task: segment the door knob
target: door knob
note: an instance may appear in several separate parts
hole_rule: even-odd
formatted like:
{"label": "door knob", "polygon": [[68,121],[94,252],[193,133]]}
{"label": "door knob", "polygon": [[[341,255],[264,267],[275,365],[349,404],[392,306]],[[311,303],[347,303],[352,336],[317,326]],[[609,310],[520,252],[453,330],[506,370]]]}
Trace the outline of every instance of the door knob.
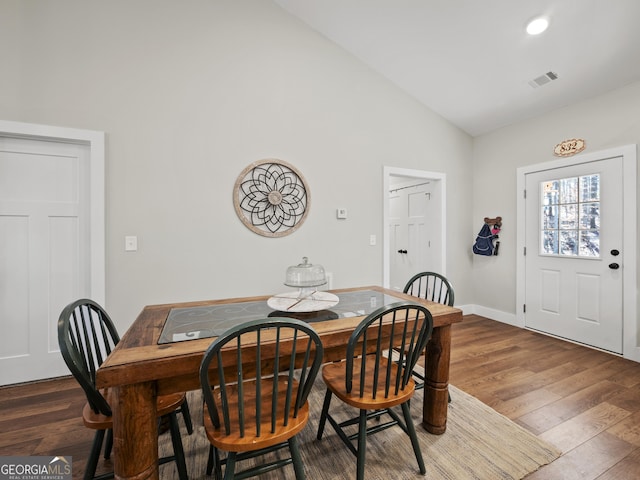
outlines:
{"label": "door knob", "polygon": [[618,263],[611,263],[610,265],[609,263],[609,268],[615,270],[620,268],[618,267],[620,267]]}
{"label": "door knob", "polygon": [[399,251],[398,249],[398,253],[403,254],[407,254],[407,250],[400,249]]}
{"label": "door knob", "polygon": [[612,249],[610,253],[614,256],[618,256],[620,252],[616,249]]}

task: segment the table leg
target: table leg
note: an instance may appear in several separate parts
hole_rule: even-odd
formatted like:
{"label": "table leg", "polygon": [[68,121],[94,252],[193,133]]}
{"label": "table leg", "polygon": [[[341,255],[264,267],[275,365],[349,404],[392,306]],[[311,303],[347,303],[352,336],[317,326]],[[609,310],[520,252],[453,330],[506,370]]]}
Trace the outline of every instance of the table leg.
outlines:
{"label": "table leg", "polygon": [[431,338],[427,345],[425,357],[425,376],[423,414],[423,425],[427,431],[433,434],[443,434],[446,430],[448,403],[448,390],[450,355],[451,339],[451,326],[447,325],[442,327],[434,328]]}
{"label": "table leg", "polygon": [[157,480],[159,475],[158,468],[158,434],[155,386],[152,382],[115,387],[115,405],[111,405],[113,413],[113,454],[115,478],[125,480]]}

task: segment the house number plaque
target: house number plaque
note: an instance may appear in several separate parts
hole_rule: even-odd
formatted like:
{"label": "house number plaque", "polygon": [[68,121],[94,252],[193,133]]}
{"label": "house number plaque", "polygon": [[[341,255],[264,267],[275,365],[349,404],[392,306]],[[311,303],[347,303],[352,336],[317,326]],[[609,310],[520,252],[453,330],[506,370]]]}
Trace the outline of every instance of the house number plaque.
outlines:
{"label": "house number plaque", "polygon": [[586,146],[584,139],[569,139],[571,140],[566,140],[558,144],[554,147],[554,155],[561,157],[565,157],[574,155],[584,150]]}

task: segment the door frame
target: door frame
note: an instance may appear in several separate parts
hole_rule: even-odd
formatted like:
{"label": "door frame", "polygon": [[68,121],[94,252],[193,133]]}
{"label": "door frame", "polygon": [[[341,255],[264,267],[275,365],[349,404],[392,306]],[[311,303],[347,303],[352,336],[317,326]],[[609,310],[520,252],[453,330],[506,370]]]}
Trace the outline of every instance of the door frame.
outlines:
{"label": "door frame", "polygon": [[441,239],[441,247],[442,269],[441,274],[446,276],[446,187],[446,174],[444,173],[402,168],[385,166],[383,168],[383,278],[383,286],[390,289],[390,265],[389,244],[390,240],[389,221],[389,202],[388,195],[390,188],[390,177],[394,176],[413,177],[417,179],[422,179],[440,181],[441,206],[440,217],[441,224],[435,228],[439,228]]}
{"label": "door frame", "polygon": [[527,174],[615,157],[622,157],[623,179],[623,230],[622,249],[624,256],[622,273],[623,283],[623,357],[640,362],[640,341],[638,337],[639,327],[637,317],[637,248],[636,244],[637,234],[637,146],[633,144],[599,151],[517,168],[517,234],[516,243],[517,247],[516,272],[516,325],[525,328],[525,315],[523,309],[525,302],[525,258],[524,251],[526,243],[525,234],[526,225],[525,206],[525,182]]}
{"label": "door frame", "polygon": [[90,190],[89,196],[90,234],[90,270],[88,291],[92,299],[105,306],[106,276],[105,251],[105,132],[1,120],[0,121],[0,136],[6,137],[80,144],[88,146],[89,150],[88,160],[89,164]]}

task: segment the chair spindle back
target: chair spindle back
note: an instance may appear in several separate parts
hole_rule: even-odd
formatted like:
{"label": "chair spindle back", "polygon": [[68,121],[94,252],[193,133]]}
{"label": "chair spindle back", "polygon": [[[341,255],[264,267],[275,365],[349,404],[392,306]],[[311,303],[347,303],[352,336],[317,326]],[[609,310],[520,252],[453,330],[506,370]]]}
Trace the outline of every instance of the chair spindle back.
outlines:
{"label": "chair spindle back", "polygon": [[[251,321],[230,329],[213,342],[204,354],[200,369],[200,380],[205,401],[213,425],[217,428],[224,427],[226,435],[238,434],[242,438],[249,435],[261,436],[266,414],[270,419],[270,433],[274,433],[278,427],[288,425],[290,418],[297,418],[299,411],[306,402],[322,362],[323,350],[320,338],[310,325],[298,319],[273,318]],[[250,397],[263,400],[255,402],[256,412],[244,412],[245,399]],[[228,398],[232,394],[238,396],[238,412],[230,411]],[[282,380],[284,375],[288,381],[285,392],[278,388],[278,378]],[[213,386],[210,380],[210,372],[216,372],[217,382]],[[228,349],[223,348],[233,342],[236,348]],[[254,418],[252,426],[247,424],[249,418]]]}
{"label": "chair spindle back", "polygon": [[434,272],[422,272],[415,275],[408,281],[403,290],[404,293],[438,303],[450,306],[454,306],[454,290],[448,279],[442,275]]}
{"label": "chair spindle back", "polygon": [[96,373],[98,369],[106,359],[120,339],[113,323],[104,309],[94,301],[87,299],[81,299],[67,305],[61,313],[58,322],[58,342],[65,362],[72,373],[85,392],[89,404],[94,412],[110,416],[112,410],[102,395],[96,388]]}
{"label": "chair spindle back", "polygon": [[[433,330],[433,320],[430,312],[423,306],[409,302],[400,302],[378,309],[363,320],[350,337],[347,349],[346,368],[346,391],[351,394],[353,387],[353,376],[357,375],[359,387],[358,395],[362,398],[368,390],[375,399],[382,387],[386,399],[390,394],[395,395],[405,388],[411,378],[412,371],[424,350]],[[388,355],[398,351],[399,358],[388,362]],[[373,369],[372,384],[367,384],[368,373]],[[354,370],[357,358],[360,368]],[[371,347],[375,341],[375,350]]]}

